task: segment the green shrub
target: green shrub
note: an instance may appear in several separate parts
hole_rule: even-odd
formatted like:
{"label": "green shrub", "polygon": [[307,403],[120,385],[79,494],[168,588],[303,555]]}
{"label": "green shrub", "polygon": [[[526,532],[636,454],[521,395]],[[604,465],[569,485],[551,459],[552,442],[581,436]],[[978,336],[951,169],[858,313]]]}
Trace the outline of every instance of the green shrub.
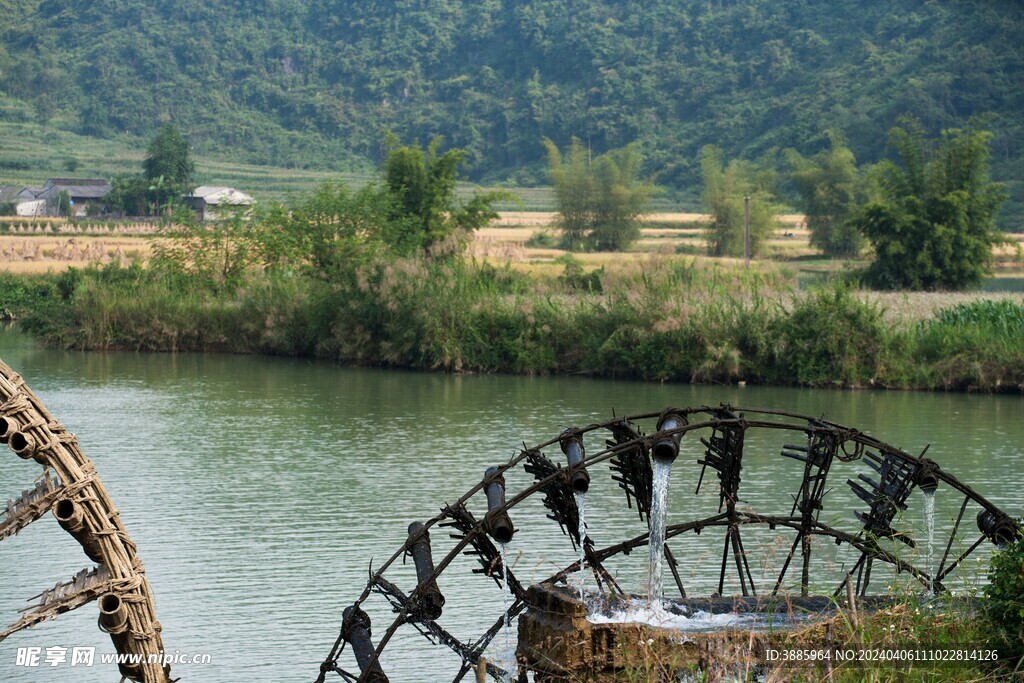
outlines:
{"label": "green shrub", "polygon": [[37,315],[46,315],[52,312],[55,303],[59,301],[62,295],[61,281],[67,276],[35,275],[22,275],[0,271],[0,320],[22,319],[26,316]]}
{"label": "green shrub", "polygon": [[581,291],[598,293],[602,291],[602,283],[601,279],[604,272],[604,266],[587,274],[581,263],[571,254],[565,254],[554,262],[564,264],[564,270],[558,279],[570,291]]}
{"label": "green shrub", "polygon": [[560,247],[560,242],[559,238],[546,230],[539,230],[531,235],[525,243],[525,246],[531,248],[537,248],[554,249]]}
{"label": "green shrub", "polygon": [[775,371],[783,373],[775,380],[785,382],[816,386],[834,385],[859,386],[870,383],[875,377],[886,343],[887,336],[880,307],[856,299],[851,290],[840,284],[818,291],[798,301],[790,313],[779,318],[774,323],[770,339],[774,339],[774,348],[770,349]]}
{"label": "green shrub", "polygon": [[1024,658],[1024,538],[1018,538],[1015,542],[994,553],[990,561],[989,584],[984,587],[984,594],[987,599],[984,606],[985,614],[1006,646],[1005,654],[1015,659]]}

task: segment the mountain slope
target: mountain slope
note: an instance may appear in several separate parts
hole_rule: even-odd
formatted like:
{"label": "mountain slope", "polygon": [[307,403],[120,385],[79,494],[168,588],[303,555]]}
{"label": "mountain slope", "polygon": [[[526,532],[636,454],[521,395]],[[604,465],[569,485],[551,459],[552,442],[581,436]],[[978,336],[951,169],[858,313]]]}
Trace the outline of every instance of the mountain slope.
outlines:
{"label": "mountain slope", "polygon": [[178,0],[156,3],[128,0],[0,0],[0,91],[31,104],[36,119],[95,136],[148,135],[165,121],[178,122],[199,150],[247,161],[314,167],[349,167],[378,157],[383,130],[391,129],[406,139],[444,134],[450,143],[470,149],[474,176],[533,182],[543,179],[543,136],[562,144],[577,135],[598,152],[639,139],[661,183],[683,187],[696,181],[698,149],[711,142],[731,155],[755,156],[775,147],[793,146],[808,154],[823,146],[825,128],[842,129],[860,161],[874,161],[885,152],[885,133],[901,114],[918,117],[929,132],[962,124],[971,116],[993,113],[996,175],[1012,180],[1022,177],[1024,150],[1024,6],[1013,0],[863,2],[837,4],[807,0],[645,0],[393,0],[373,2],[346,0]]}

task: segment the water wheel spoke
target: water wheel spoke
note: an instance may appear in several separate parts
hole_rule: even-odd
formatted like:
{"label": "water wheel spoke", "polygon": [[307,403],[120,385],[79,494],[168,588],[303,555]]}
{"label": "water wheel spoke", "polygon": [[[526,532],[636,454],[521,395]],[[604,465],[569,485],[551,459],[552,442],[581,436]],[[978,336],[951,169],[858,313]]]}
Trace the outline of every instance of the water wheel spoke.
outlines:
{"label": "water wheel spoke", "polygon": [[744,574],[742,552],[739,542],[739,530],[737,529],[732,535],[731,543],[733,551],[733,555],[738,579],[740,583],[741,591],[743,596],[747,597],[749,594],[746,578]]}
{"label": "water wheel spoke", "polygon": [[801,595],[805,596],[809,594],[810,572],[810,564],[812,552],[811,538],[809,532],[804,532],[801,541],[801,553],[802,557],[801,576]]}
{"label": "water wheel spoke", "polygon": [[833,593],[833,597],[838,597],[842,594],[845,584],[852,580],[853,574],[859,571],[869,554],[865,551],[861,555],[850,571],[844,575],[844,577],[837,588]]}
{"label": "water wheel spoke", "polygon": [[727,528],[725,537],[719,582],[718,592],[719,596],[724,594],[724,583],[727,566],[729,549],[731,542],[732,531],[733,529],[731,523]]}
{"label": "water wheel spoke", "polygon": [[937,575],[934,580],[936,582],[940,582],[950,573],[954,570],[985,540],[986,537],[983,533],[974,543],[942,572]]}
{"label": "water wheel spoke", "polygon": [[778,591],[782,584],[789,566],[795,554],[796,548],[803,538],[804,533],[802,530],[798,532],[785,561],[772,591],[771,595],[773,596],[777,595]]}
{"label": "water wheel spoke", "polygon": [[686,592],[681,579],[678,569],[678,561],[676,560],[667,543],[664,543],[664,553],[675,582],[682,598],[686,600]]}
{"label": "water wheel spoke", "polygon": [[593,544],[588,537],[587,542],[584,547],[587,562],[590,566],[592,571],[599,586],[601,585],[602,579],[609,587],[613,589],[620,595],[624,596],[626,593],[607,569],[603,565],[596,555]]}
{"label": "water wheel spoke", "polygon": [[[502,615],[474,644],[471,649],[473,663],[476,664],[481,653],[486,649],[497,634],[504,627],[505,615]],[[497,680],[506,680],[508,672],[495,665],[491,662],[487,662],[487,673]],[[509,609],[508,615],[510,619],[518,616],[527,606],[525,601],[517,600]]]}
{"label": "water wheel spoke", "polygon": [[463,680],[466,674],[470,672],[474,668],[472,664],[464,659],[459,671],[456,676],[451,683],[458,683]]}
{"label": "water wheel spoke", "polygon": [[[862,572],[858,577],[858,589],[857,594],[861,596],[866,595],[870,579],[871,570],[873,565],[873,557],[869,556],[868,557],[862,568]],[[863,583],[861,586],[861,574],[863,575]]]}
{"label": "water wheel spoke", "polygon": [[757,594],[753,578],[750,570],[749,563],[742,540],[741,534],[738,527],[735,536],[736,542],[739,549],[740,558],[742,559],[743,567],[746,573],[748,582],[750,587],[750,591],[753,596]]}
{"label": "water wheel spoke", "polygon": [[970,500],[970,496],[965,496],[952,530],[950,533],[950,537],[935,573],[935,580],[939,581],[943,575],[943,569],[947,560],[961,522],[968,504]]}

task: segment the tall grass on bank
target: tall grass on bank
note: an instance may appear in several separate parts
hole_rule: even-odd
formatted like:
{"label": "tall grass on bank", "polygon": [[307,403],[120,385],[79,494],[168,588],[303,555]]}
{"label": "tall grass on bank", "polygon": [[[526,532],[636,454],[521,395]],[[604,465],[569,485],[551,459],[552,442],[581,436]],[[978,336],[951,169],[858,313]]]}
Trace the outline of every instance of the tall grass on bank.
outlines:
{"label": "tall grass on bank", "polygon": [[1024,385],[1024,306],[1007,300],[997,301],[980,301],[969,304],[961,304],[939,311],[934,318],[920,323],[913,333],[923,360],[933,371],[932,381],[948,388],[990,387],[996,389],[1007,385],[1011,387]]}
{"label": "tall grass on bank", "polygon": [[0,272],[0,321],[13,320],[17,318],[25,311],[41,305],[45,302],[55,298],[54,285],[53,279],[33,276],[18,275],[6,272]]}
{"label": "tall grass on bank", "polygon": [[1024,384],[1024,306],[1011,302],[985,302],[943,310],[934,320],[894,329],[884,320],[882,307],[861,301],[853,291],[839,284],[809,293],[797,293],[778,271],[707,266],[660,256],[590,278],[566,277],[537,282],[510,269],[462,259],[419,256],[410,258],[375,257],[330,279],[287,269],[249,271],[234,287],[209,288],[172,273],[135,266],[77,269],[39,285],[43,294],[21,317],[25,330],[60,347],[160,351],[198,350],[312,356],[353,364],[415,368],[456,372],[577,373],[636,379],[705,382],[748,382],[810,386],[864,386],[1019,391]]}
{"label": "tall grass on bank", "polygon": [[315,344],[306,333],[308,326],[302,323],[310,305],[308,284],[293,277],[253,278],[231,292],[219,292],[191,286],[170,274],[145,269],[137,265],[126,267],[113,266],[70,269],[59,277],[65,297],[42,302],[24,312],[19,319],[24,330],[50,344],[64,348],[95,349],[123,349],[141,351],[214,351],[295,355],[312,355]]}

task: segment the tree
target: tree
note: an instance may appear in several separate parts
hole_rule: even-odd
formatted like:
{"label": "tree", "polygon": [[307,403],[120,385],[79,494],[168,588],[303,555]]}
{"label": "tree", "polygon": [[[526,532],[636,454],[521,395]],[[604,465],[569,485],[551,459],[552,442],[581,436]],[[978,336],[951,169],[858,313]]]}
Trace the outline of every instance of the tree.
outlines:
{"label": "tree", "polygon": [[559,211],[559,226],[563,232],[563,244],[569,251],[588,246],[600,251],[623,251],[640,236],[640,221],[652,191],[652,184],[640,179],[642,157],[636,143],[607,152],[591,162],[589,154],[578,139],[573,138],[565,162],[556,145],[546,138],[543,142],[548,152],[549,170]]}
{"label": "tree", "polygon": [[[272,206],[264,220],[268,228],[266,237],[274,240],[268,244],[270,254],[275,255],[278,262],[289,266],[297,262],[307,263],[313,275],[327,279],[334,279],[389,247],[400,253],[409,253],[403,241],[416,232],[408,218],[396,222],[392,217],[395,213],[395,198],[386,186],[370,183],[353,192],[343,184],[324,183],[311,195],[294,198],[287,206]],[[275,259],[268,259],[269,266]]]}
{"label": "tree", "polygon": [[590,170],[589,153],[578,138],[573,137],[567,156],[563,163],[563,157],[557,146],[546,137],[543,141],[548,153],[549,171],[555,194],[559,217],[558,225],[563,235],[563,246],[572,252],[583,247],[593,221],[592,197],[594,193],[592,174]]}
{"label": "tree", "polygon": [[62,190],[59,194],[57,200],[57,211],[59,216],[68,217],[68,218],[72,217],[72,206],[70,196],[66,190]]}
{"label": "tree", "polygon": [[595,193],[591,239],[597,251],[622,251],[640,237],[640,219],[650,198],[652,187],[650,183],[639,179],[642,163],[638,145],[634,143],[620,149],[609,151],[598,158],[595,163],[593,188]]}
{"label": "tree", "polygon": [[875,251],[875,259],[867,271],[867,280],[876,286],[894,289],[936,290],[955,290],[978,286],[991,269],[992,246],[1001,241],[994,229],[995,216],[1005,196],[1001,186],[990,181],[988,168],[990,132],[976,129],[956,129],[944,131],[938,141],[926,140],[919,125],[911,121],[890,130],[890,146],[897,152],[899,163],[886,159],[878,166],[882,200],[866,205],[855,217],[853,222],[868,237]]}
{"label": "tree", "polygon": [[121,175],[114,178],[112,182],[112,189],[106,200],[112,210],[128,216],[143,216],[150,212],[150,201],[148,189],[150,184],[146,179],[138,175]]}
{"label": "tree", "polygon": [[701,150],[701,164],[704,181],[703,201],[712,218],[707,230],[710,254],[717,256],[743,257],[745,249],[745,214],[744,197],[749,197],[750,255],[758,255],[763,242],[775,227],[775,222],[770,189],[772,182],[770,174],[751,162],[743,160],[733,160],[725,167],[722,150],[709,144]]}
{"label": "tree", "polygon": [[457,148],[438,154],[444,138],[434,137],[424,151],[415,139],[411,145],[400,146],[396,137],[390,135],[387,140],[388,152],[383,168],[385,184],[394,198],[391,220],[412,225],[411,231],[398,237],[392,246],[402,254],[418,247],[428,248],[458,233],[473,231],[499,217],[492,207],[493,202],[509,197],[508,192],[476,192],[471,200],[460,206],[456,201],[456,185],[459,167],[467,156],[467,151]]}
{"label": "tree", "polygon": [[160,239],[153,243],[152,265],[155,269],[186,276],[191,285],[198,285],[212,291],[232,291],[241,283],[244,275],[257,265],[263,265],[266,251],[262,246],[269,227],[262,221],[251,219],[248,206],[219,206],[219,219],[212,221],[199,221],[193,211],[184,206],[177,206],[170,221],[160,229]]}
{"label": "tree", "polygon": [[854,155],[837,132],[829,130],[831,148],[807,159],[794,150],[787,150],[786,154],[791,170],[789,176],[799,195],[799,206],[806,216],[811,245],[834,257],[857,257],[863,246],[863,236],[850,218],[866,201],[865,181],[857,167]]}
{"label": "tree", "polygon": [[195,166],[190,157],[187,141],[173,124],[168,124],[159,130],[147,148],[147,153],[143,163],[144,176],[150,183],[150,191],[161,206],[171,203],[179,196],[192,191]]}

